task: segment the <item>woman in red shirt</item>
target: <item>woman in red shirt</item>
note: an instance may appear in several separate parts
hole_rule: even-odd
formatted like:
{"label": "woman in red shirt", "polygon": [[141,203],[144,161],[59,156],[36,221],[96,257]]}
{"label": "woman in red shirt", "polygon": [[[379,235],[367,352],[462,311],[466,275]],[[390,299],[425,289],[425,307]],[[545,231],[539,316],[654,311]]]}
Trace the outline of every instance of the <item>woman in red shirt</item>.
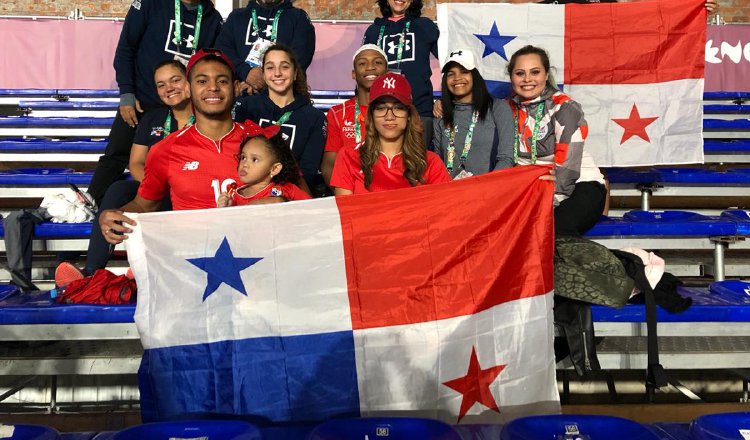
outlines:
{"label": "woman in red shirt", "polygon": [[367,131],[364,143],[353,149],[345,149],[337,156],[330,183],[336,196],[412,187],[417,185],[447,182],[451,179],[444,165],[437,155],[426,150],[423,138],[423,128],[419,114],[412,104],[411,87],[404,76],[391,72],[377,78],[372,85],[370,91],[370,99],[365,126]]}

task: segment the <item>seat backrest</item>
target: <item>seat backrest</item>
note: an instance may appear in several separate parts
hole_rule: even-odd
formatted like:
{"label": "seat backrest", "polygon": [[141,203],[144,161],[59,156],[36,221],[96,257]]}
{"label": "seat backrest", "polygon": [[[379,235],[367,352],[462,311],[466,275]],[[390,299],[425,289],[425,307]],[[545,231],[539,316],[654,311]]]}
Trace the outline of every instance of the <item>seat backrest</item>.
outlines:
{"label": "seat backrest", "polygon": [[339,419],[326,422],[316,427],[308,436],[308,440],[347,440],[351,439],[388,440],[409,440],[413,439],[430,440],[461,440],[460,436],[450,425],[436,420],[422,418],[395,417],[391,418],[359,418]]}
{"label": "seat backrest", "polygon": [[184,421],[152,423],[131,427],[117,432],[111,439],[116,440],[142,440],[146,439],[153,440],[167,440],[176,438],[183,439],[193,439],[204,438],[212,440],[261,440],[261,431],[255,426],[246,422],[236,421],[206,420],[197,420],[195,421]]}
{"label": "seat backrest", "polygon": [[596,440],[600,439],[615,440],[658,440],[659,437],[642,425],[634,421],[618,417],[594,415],[550,415],[546,416],[532,416],[520,418],[512,421],[505,425],[501,434],[501,440]]}
{"label": "seat backrest", "polygon": [[697,440],[747,440],[750,436],[750,412],[738,412],[736,413],[729,413],[711,414],[698,417],[691,424],[689,430],[692,439]]}

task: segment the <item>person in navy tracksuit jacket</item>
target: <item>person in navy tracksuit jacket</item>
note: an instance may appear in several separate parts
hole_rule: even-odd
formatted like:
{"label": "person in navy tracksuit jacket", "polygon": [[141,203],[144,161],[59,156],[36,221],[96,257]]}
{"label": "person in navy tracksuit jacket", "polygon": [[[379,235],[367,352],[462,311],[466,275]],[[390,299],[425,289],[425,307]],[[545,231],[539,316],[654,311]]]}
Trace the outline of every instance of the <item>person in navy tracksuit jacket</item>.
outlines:
{"label": "person in navy tracksuit jacket", "polygon": [[[197,49],[213,47],[221,27],[222,19],[210,0],[182,0],[178,2],[166,0],[134,0],[126,16],[115,53],[114,64],[120,95],[120,105],[111,129],[108,144],[104,154],[100,159],[88,191],[99,204],[107,189],[112,183],[120,178],[129,161],[129,155],[138,119],[143,112],[153,108],[163,106],[157,94],[154,79],[154,69],[160,62],[174,58],[185,63]],[[196,23],[200,16],[200,26],[196,30]]]}
{"label": "person in navy tracksuit jacket", "polygon": [[[249,57],[252,47],[259,39],[266,40],[269,44],[282,44],[291,48],[303,70],[307,69],[312,61],[315,49],[315,30],[306,12],[293,6],[292,0],[250,0],[246,7],[235,10],[229,15],[215,45],[233,61],[237,76],[247,84],[249,93],[256,93],[265,87],[263,76],[257,58]],[[254,11],[256,20],[252,20]],[[274,22],[276,22],[276,28],[274,34]]]}
{"label": "person in navy tracksuit jacket", "polygon": [[363,38],[363,44],[375,44],[381,47],[387,55],[389,71],[402,73],[407,79],[412,89],[413,102],[422,119],[425,130],[425,145],[430,146],[432,136],[433,90],[431,81],[430,54],[437,58],[437,44],[439,33],[437,26],[428,18],[420,16],[423,5],[423,0],[377,0],[382,16],[375,19],[373,24],[368,27]]}

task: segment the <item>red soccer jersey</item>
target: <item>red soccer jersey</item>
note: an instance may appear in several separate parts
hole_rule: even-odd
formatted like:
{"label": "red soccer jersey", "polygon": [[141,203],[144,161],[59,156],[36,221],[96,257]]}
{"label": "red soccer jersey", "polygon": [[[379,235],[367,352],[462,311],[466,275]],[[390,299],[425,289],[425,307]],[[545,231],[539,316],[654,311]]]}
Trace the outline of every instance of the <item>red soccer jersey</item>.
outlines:
{"label": "red soccer jersey", "polygon": [[311,199],[311,196],[306,193],[294,184],[290,183],[279,184],[271,183],[255,194],[250,196],[244,196],[239,193],[245,186],[229,191],[232,199],[232,206],[241,206],[246,205],[253,201],[268,197],[282,197],[290,201]]}
{"label": "red soccer jersey", "polygon": [[[368,191],[364,184],[364,175],[361,170],[358,149],[342,149],[337,157],[331,179],[331,186],[349,190],[356,194],[370,192],[375,192],[412,187],[403,175],[404,171],[403,155],[400,153],[390,160],[381,152],[378,162],[373,166],[373,178]],[[451,178],[439,156],[427,150],[427,167],[423,173],[422,178],[426,184],[449,182]]]}
{"label": "red soccer jersey", "polygon": [[238,180],[237,167],[237,158],[244,132],[240,124],[234,123],[232,130],[217,142],[200,133],[195,125],[190,126],[172,134],[154,146],[148,154],[145,167],[145,175],[137,193],[142,197],[149,200],[162,200],[169,190],[174,210],[182,210],[215,208],[218,196]]}
{"label": "red soccer jersey", "polygon": [[[327,114],[327,138],[325,148],[325,152],[334,152],[338,153],[340,149],[346,147],[355,148],[356,144],[355,123],[355,98],[350,98],[344,102],[330,108]],[[364,140],[365,134],[365,123],[368,106],[364,105],[360,105],[360,116],[359,114],[361,139]]]}

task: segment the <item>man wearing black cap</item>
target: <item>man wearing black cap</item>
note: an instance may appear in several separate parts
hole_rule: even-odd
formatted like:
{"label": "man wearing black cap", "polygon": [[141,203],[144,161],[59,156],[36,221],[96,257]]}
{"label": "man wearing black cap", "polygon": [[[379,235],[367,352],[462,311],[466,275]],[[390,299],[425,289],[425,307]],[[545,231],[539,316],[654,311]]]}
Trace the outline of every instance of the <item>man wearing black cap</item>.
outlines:
{"label": "man wearing black cap", "polygon": [[237,180],[237,158],[244,135],[244,128],[232,120],[231,116],[237,85],[230,60],[218,50],[199,50],[191,59],[187,68],[187,77],[190,84],[191,100],[194,107],[195,124],[172,134],[156,145],[147,157],[144,178],[134,199],[120,209],[103,211],[98,221],[107,242],[114,244],[122,242],[128,236],[120,234],[132,232],[127,225],[135,225],[134,221],[122,212],[154,212],[169,190],[174,210],[214,208],[218,196]]}

